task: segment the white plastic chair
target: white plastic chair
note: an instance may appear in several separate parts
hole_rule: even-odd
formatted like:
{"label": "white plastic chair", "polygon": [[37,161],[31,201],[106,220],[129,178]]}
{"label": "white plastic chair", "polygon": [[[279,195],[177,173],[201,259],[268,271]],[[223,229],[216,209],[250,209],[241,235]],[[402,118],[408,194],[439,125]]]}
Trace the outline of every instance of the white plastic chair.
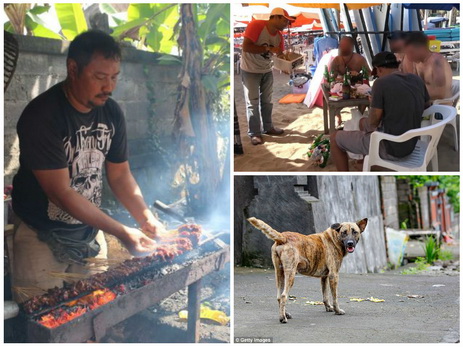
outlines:
{"label": "white plastic chair", "polygon": [[[437,99],[433,101],[433,105],[436,105],[445,104],[447,105],[452,104],[455,108],[460,98],[460,81],[458,80],[452,80],[452,96],[451,98],[441,99]],[[459,146],[458,143],[459,143],[458,138],[457,125],[456,116],[449,124],[453,126],[454,132],[455,137],[454,135],[455,140],[454,145],[455,151],[458,151]]]}
{"label": "white plastic chair", "polygon": [[[376,165],[396,171],[426,171],[430,161],[432,171],[438,171],[437,145],[444,129],[445,125],[455,119],[457,111],[454,107],[445,105],[434,105],[423,111],[423,115],[432,115],[431,125],[416,129],[410,130],[399,136],[396,136],[376,131],[371,134],[369,151],[369,155],[364,157],[363,171],[370,171],[372,166]],[[409,155],[403,158],[396,160],[385,160],[380,157],[379,152],[380,141],[385,140],[397,143],[401,143],[416,137],[420,137],[413,152]],[[444,119],[440,120],[435,118],[436,113],[441,113]]]}

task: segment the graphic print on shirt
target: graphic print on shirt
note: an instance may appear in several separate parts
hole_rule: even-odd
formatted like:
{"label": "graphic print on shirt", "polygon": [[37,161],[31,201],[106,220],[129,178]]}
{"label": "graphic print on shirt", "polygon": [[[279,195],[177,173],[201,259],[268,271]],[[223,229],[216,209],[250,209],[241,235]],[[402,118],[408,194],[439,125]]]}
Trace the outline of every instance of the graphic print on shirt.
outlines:
{"label": "graphic print on shirt", "polygon": [[[99,123],[95,129],[92,123],[89,127],[83,126],[71,137],[67,137],[63,139],[66,156],[70,167],[71,187],[94,205],[99,207],[101,203],[102,187],[102,170],[106,155],[110,149],[112,137],[114,136],[114,127],[111,123],[111,129],[105,124]],[[48,210],[48,215],[50,220],[63,222],[69,224],[82,224],[82,223],[49,201]]]}
{"label": "graphic print on shirt", "polygon": [[[266,59],[270,60],[272,55],[270,51],[265,52],[260,55],[265,59]],[[273,45],[269,45],[268,43],[265,43],[261,45],[264,47],[274,47]]]}

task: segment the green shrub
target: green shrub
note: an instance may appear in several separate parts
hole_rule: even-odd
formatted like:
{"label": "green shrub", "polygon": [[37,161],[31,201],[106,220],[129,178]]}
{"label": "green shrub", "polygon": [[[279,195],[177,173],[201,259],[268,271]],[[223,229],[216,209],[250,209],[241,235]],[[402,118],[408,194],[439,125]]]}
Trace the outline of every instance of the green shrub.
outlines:
{"label": "green shrub", "polygon": [[439,247],[434,237],[432,236],[428,236],[425,241],[425,244],[423,248],[425,253],[425,259],[428,264],[432,264],[435,260],[437,260],[439,253]]}
{"label": "green shrub", "polygon": [[412,274],[416,274],[422,271],[426,270],[426,269],[429,265],[426,261],[426,259],[422,257],[417,257],[414,263],[417,266],[411,267],[402,271],[401,274],[406,275]]}
{"label": "green shrub", "polygon": [[452,260],[454,257],[452,252],[448,250],[444,250],[440,249],[439,251],[438,258],[439,259],[443,261],[445,261]]}

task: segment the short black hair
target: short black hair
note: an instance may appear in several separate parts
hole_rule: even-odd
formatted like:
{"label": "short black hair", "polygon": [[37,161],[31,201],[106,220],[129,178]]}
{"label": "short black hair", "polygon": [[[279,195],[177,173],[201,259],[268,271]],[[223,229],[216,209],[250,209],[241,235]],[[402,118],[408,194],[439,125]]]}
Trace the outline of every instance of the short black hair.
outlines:
{"label": "short black hair", "polygon": [[410,45],[419,46],[425,46],[427,47],[429,43],[429,39],[428,38],[423,32],[419,31],[412,31],[414,32],[409,32],[405,40],[405,44],[406,46]]}
{"label": "short black hair", "polygon": [[407,38],[408,34],[408,32],[401,31],[399,30],[395,30],[397,31],[390,32],[387,37],[388,39],[392,41],[399,40],[404,40]]}
{"label": "short black hair", "polygon": [[105,32],[98,30],[90,30],[80,34],[74,38],[69,47],[67,59],[72,59],[77,63],[78,71],[82,71],[83,68],[89,64],[94,54],[98,53],[104,56],[105,59],[121,60],[121,48],[114,38]]}

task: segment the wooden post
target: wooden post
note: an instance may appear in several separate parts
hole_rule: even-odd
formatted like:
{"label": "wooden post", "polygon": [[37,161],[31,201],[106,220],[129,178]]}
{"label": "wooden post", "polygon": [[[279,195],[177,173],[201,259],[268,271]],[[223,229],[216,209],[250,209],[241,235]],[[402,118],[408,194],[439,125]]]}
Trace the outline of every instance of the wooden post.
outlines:
{"label": "wooden post", "polygon": [[200,336],[200,298],[201,280],[199,280],[188,286],[188,312],[187,335],[187,342],[192,343],[198,343]]}

